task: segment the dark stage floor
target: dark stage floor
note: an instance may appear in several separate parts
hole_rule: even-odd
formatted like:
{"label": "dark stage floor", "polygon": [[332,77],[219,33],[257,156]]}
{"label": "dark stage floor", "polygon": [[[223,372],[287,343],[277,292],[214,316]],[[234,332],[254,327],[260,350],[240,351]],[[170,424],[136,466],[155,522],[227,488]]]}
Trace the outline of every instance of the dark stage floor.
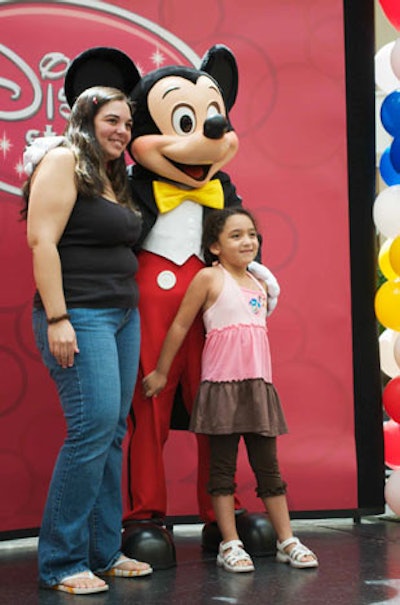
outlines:
{"label": "dark stage floor", "polygon": [[121,578],[109,579],[110,591],[95,595],[75,596],[37,588],[36,539],[0,542],[0,605],[62,605],[82,603],[89,605],[209,605],[256,605],[260,604],[295,605],[368,605],[400,604],[400,520],[388,514],[376,517],[367,517],[355,525],[351,519],[325,519],[309,521],[293,521],[294,532],[319,555],[319,569],[296,570],[275,561],[274,557],[255,558],[256,572],[246,574],[233,574],[216,567],[214,555],[202,551],[200,545],[201,525],[175,526],[174,531],[178,563],[176,568],[156,572],[147,578],[125,579]]}

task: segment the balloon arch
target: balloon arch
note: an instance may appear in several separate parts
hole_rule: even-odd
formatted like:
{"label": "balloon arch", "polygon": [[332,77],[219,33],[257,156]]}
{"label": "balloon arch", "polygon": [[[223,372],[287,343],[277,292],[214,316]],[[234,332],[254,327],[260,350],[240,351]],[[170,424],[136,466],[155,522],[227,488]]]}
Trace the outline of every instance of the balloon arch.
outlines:
{"label": "balloon arch", "polygon": [[[388,419],[383,422],[385,464],[392,471],[385,485],[385,498],[388,505],[396,514],[400,514],[400,38],[386,45],[376,53],[375,60],[376,84],[386,95],[381,105],[380,114],[382,125],[391,138],[391,143],[382,153],[379,165],[380,174],[386,186],[378,195],[373,206],[373,217],[376,228],[383,242],[378,253],[378,265],[384,279],[375,294],[375,311],[377,319],[383,327],[379,342],[381,370],[389,378],[383,390],[382,403]],[[400,3],[396,0],[380,0],[380,4],[386,16],[395,29],[400,30]]]}

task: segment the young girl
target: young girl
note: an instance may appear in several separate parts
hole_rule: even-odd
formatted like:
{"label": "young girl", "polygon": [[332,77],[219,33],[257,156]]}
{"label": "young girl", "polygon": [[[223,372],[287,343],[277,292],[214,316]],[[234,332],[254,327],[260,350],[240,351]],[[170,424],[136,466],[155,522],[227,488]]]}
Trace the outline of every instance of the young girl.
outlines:
{"label": "young girl", "polygon": [[253,562],[240,541],[236,528],[234,511],[235,473],[239,440],[243,435],[251,466],[257,479],[257,493],[263,502],[277,536],[277,560],[298,568],[318,567],[317,556],[292,535],[286,496],[286,485],[281,479],[276,454],[276,435],[288,432],[277,392],[272,383],[269,345],[266,328],[266,288],[246,268],[256,256],[259,246],[255,221],[251,214],[243,208],[228,208],[211,214],[204,227],[202,244],[207,267],[199,271],[192,281],[164,342],[156,369],[143,379],[145,396],[156,395],[165,387],[170,366],[198,312],[202,309],[206,335],[202,366],[202,380],[192,414],[190,428],[195,432],[210,435],[211,463],[208,490],[211,495],[217,522],[223,539],[220,545],[217,560],[218,565],[231,572],[246,572],[254,570]]}

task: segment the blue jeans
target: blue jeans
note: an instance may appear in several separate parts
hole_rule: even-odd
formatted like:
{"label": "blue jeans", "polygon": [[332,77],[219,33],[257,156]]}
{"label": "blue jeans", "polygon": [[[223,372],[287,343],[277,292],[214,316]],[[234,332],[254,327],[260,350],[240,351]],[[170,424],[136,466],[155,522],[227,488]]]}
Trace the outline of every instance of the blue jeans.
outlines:
{"label": "blue jeans", "polygon": [[122,501],[121,486],[122,464],[122,444],[126,429],[126,420],[131,404],[138,366],[140,339],[140,322],[138,309],[98,309],[74,308],[69,310],[80,352],[75,357],[73,367],[62,369],[49,351],[45,312],[40,310],[33,310],[33,326],[36,342],[46,366],[57,387],[67,426],[67,434],[57,459],[49,489],[39,537],[39,573],[41,584],[56,585],[63,577],[89,569],[97,571],[109,569],[121,554]]}

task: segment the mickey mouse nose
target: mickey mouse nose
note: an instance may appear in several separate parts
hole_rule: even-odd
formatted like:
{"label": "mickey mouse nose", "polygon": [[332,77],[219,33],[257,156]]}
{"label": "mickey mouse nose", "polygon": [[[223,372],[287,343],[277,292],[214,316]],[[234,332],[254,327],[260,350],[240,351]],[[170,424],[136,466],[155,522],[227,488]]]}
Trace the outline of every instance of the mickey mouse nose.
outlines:
{"label": "mickey mouse nose", "polygon": [[215,139],[219,139],[223,137],[228,128],[228,122],[226,118],[221,114],[217,114],[209,118],[204,122],[203,133],[206,138]]}

